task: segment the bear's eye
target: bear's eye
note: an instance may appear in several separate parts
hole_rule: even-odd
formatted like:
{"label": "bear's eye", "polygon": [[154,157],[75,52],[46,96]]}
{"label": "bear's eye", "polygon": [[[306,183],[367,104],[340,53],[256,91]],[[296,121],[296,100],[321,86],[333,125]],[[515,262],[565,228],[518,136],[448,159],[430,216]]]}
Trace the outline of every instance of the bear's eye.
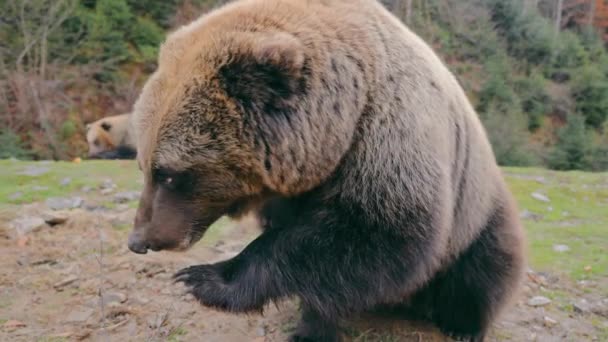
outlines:
{"label": "bear's eye", "polygon": [[187,172],[174,172],[169,170],[161,169],[155,169],[153,174],[154,182],[159,185],[167,189],[174,191],[178,191],[185,190],[191,186],[190,178]]}
{"label": "bear's eye", "polygon": [[95,139],[93,143],[94,143],[95,146],[99,146],[100,144],[99,140],[97,139]]}

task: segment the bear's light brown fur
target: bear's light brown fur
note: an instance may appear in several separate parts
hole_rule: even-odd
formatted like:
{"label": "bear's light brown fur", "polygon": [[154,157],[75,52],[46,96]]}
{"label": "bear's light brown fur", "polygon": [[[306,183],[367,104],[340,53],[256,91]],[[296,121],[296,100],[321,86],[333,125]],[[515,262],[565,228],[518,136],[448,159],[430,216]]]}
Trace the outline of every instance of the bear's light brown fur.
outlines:
{"label": "bear's light brown fur", "polygon": [[134,251],[188,248],[200,238],[208,226],[223,215],[236,215],[253,208],[259,211],[268,229],[238,257],[219,264],[194,266],[179,273],[178,279],[191,286],[194,295],[205,305],[236,312],[258,311],[269,301],[295,295],[303,299],[304,321],[293,338],[338,339],[336,326],[343,317],[382,305],[396,305],[407,302],[447,333],[481,341],[492,321],[516,289],[524,266],[523,236],[515,205],[502,176],[481,123],[455,78],[427,45],[374,0],[240,0],[220,8],[171,34],[161,48],[158,69],[147,83],[135,107],[134,120],[137,133],[138,161],[147,179],[129,246]]}

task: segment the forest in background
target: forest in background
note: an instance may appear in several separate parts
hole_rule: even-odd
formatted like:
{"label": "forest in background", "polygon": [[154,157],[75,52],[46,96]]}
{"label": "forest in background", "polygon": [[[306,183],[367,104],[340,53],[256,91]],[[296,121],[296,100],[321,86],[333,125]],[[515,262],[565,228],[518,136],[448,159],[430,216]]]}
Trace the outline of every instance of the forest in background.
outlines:
{"label": "forest in background", "polygon": [[[382,0],[384,4],[432,46],[457,76],[477,110],[487,130],[500,164],[511,166],[541,166],[562,170],[576,169],[597,171],[608,170],[608,53],[600,31],[592,25],[562,23],[563,0]],[[155,69],[158,47],[168,30],[188,22],[224,1],[207,0],[2,0],[0,6],[3,15],[0,19],[0,158],[14,157],[22,159],[68,159],[85,154],[87,149],[83,125],[96,119],[129,111],[148,75]]]}

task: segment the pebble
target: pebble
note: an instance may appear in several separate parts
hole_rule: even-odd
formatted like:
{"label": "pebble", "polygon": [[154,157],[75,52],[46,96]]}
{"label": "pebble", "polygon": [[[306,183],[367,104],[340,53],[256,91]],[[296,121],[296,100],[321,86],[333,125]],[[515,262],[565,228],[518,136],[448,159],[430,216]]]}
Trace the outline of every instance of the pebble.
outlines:
{"label": "pebble", "polygon": [[25,175],[35,177],[43,175],[49,172],[50,168],[49,167],[33,166],[28,166],[27,168],[19,173],[21,175]]}
{"label": "pebble", "polygon": [[12,201],[19,199],[22,197],[23,197],[23,192],[17,192],[15,193],[14,193],[8,196],[8,199]]}
{"label": "pebble", "polygon": [[44,219],[37,217],[22,217],[12,220],[9,224],[9,226],[16,230],[19,234],[24,235],[28,233],[37,231],[46,226]]}
{"label": "pebble", "polygon": [[90,308],[82,307],[78,307],[69,313],[66,318],[65,321],[69,323],[81,323],[86,322],[89,318],[93,316],[94,312],[94,310]]}
{"label": "pebble", "polygon": [[532,220],[537,221],[542,219],[543,217],[543,215],[538,214],[531,212],[527,210],[525,210],[520,213],[520,218],[526,220]]}
{"label": "pebble", "polygon": [[545,195],[538,192],[535,192],[530,195],[535,199],[546,203],[550,202],[550,199]]}
{"label": "pebble", "polygon": [[136,191],[129,191],[127,192],[120,192],[115,194],[114,197],[114,202],[117,203],[125,203],[137,200],[140,198],[140,192]]}
{"label": "pebble", "polygon": [[114,189],[112,188],[105,188],[107,189],[103,189],[99,192],[103,195],[108,195],[114,191]]}
{"label": "pebble", "polygon": [[551,303],[551,300],[545,297],[541,296],[536,296],[532,298],[526,303],[530,306],[535,307],[540,307],[545,306]]}
{"label": "pebble", "polygon": [[112,189],[116,187],[115,183],[110,179],[105,179],[100,183],[99,188],[102,189]]}
{"label": "pebble", "polygon": [[261,326],[263,327],[258,327],[256,330],[256,332],[257,336],[262,337],[266,335],[266,331],[265,327]]}
{"label": "pebble", "polygon": [[584,299],[583,299],[578,302],[574,303],[573,304],[573,310],[578,313],[581,314],[589,313],[591,310],[589,303]]}
{"label": "pebble", "polygon": [[560,244],[556,245],[554,245],[553,248],[554,251],[560,253],[566,252],[570,250],[569,246]]}
{"label": "pebble", "polygon": [[543,319],[544,325],[548,327],[551,327],[557,325],[558,322],[555,320],[547,316],[546,315]]}
{"label": "pebble", "polygon": [[64,178],[60,181],[60,185],[63,187],[64,187],[70,184],[72,180],[70,179],[72,178],[67,177],[65,178]]}
{"label": "pebble", "polygon": [[62,224],[68,221],[69,215],[68,213],[61,211],[48,211],[44,213],[43,212],[42,216],[44,220],[47,224],[52,226]]}
{"label": "pebble", "polygon": [[113,303],[119,304],[122,303],[126,302],[128,298],[126,294],[119,292],[109,292],[103,294],[101,300],[104,305],[109,305]]}
{"label": "pebble", "polygon": [[59,290],[79,280],[79,277],[72,275],[73,276],[69,276],[54,284],[53,287],[58,290]]}
{"label": "pebble", "polygon": [[53,210],[60,210],[73,209],[81,207],[84,203],[83,199],[79,197],[66,198],[56,197],[51,197],[46,200],[46,205]]}

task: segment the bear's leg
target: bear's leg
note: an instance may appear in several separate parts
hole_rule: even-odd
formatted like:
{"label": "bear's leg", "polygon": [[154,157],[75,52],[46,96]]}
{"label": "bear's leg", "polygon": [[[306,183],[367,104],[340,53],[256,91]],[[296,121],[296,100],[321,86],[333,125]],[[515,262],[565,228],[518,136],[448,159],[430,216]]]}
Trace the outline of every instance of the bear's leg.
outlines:
{"label": "bear's leg", "polygon": [[456,261],[449,269],[439,274],[422,290],[413,298],[412,307],[424,313],[445,333],[460,340],[482,342],[499,309],[505,304],[516,289],[523,273],[524,262],[522,248],[522,236],[517,222],[500,211],[490,219],[486,228],[477,239]]}
{"label": "bear's leg", "polygon": [[[273,227],[262,234],[234,258],[217,264],[192,266],[177,273],[176,280],[184,283],[191,288],[192,294],[204,305],[234,312],[260,311],[266,303],[297,295],[307,310],[303,326],[330,326],[341,319],[383,303],[399,302],[407,293],[411,293],[424,282],[435,267],[438,244],[437,233],[430,220],[424,219],[424,213],[418,213],[419,224],[412,223],[408,229],[396,230],[383,226],[368,226],[356,219],[352,213],[345,215],[325,209],[295,221],[289,226]],[[306,323],[306,317],[319,317]]]}
{"label": "bear's leg", "polygon": [[327,320],[322,317],[313,309],[304,306],[301,308],[302,314],[302,318],[296,330],[290,339],[290,342],[337,342],[341,340],[337,323]]}

